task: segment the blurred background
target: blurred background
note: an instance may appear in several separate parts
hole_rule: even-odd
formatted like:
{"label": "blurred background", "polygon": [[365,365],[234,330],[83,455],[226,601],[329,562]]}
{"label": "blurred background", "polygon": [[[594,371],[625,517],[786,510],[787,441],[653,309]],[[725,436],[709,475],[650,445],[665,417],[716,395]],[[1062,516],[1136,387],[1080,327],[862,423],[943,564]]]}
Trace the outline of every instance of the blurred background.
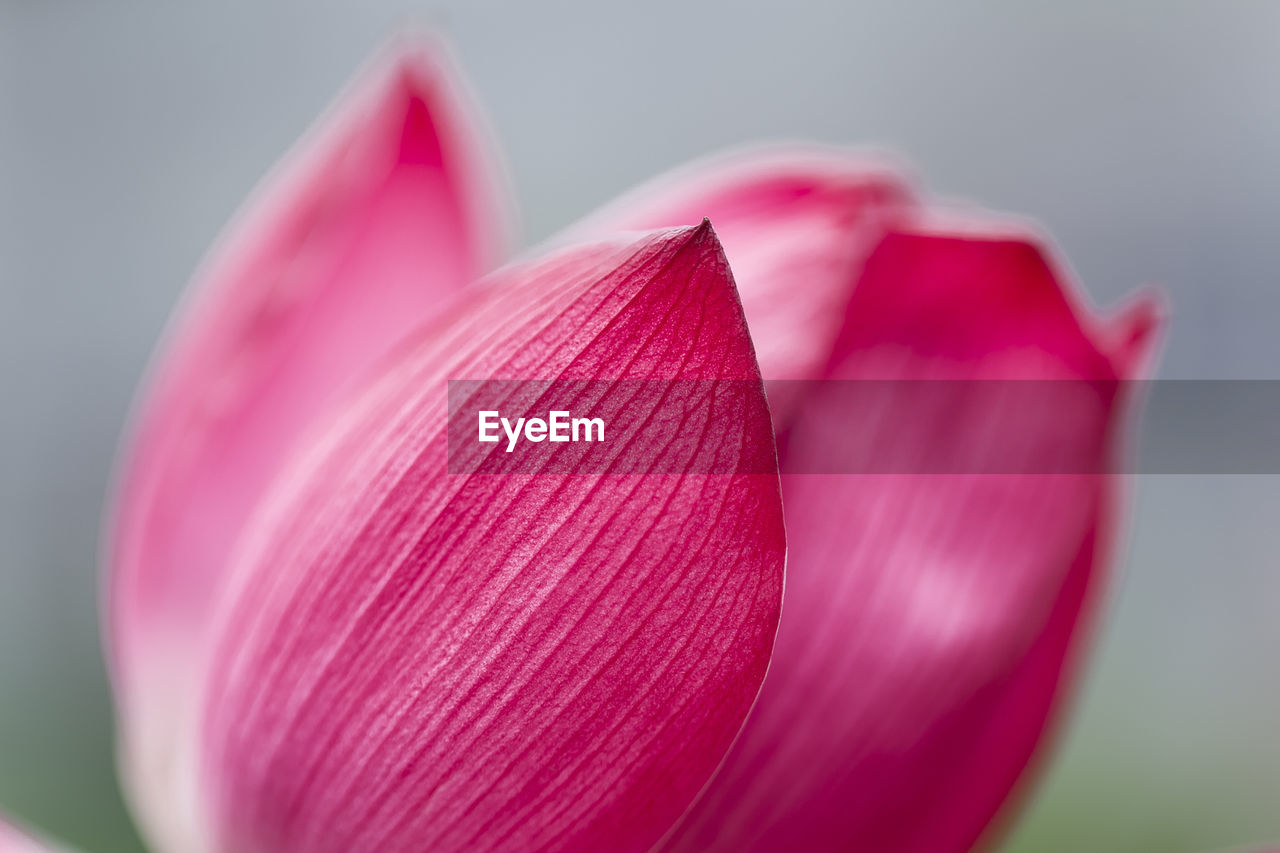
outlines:
{"label": "blurred background", "polygon": [[[546,236],[644,177],[725,145],[776,137],[881,145],[902,153],[933,190],[1036,216],[1049,227],[1095,301],[1106,306],[1141,283],[1160,282],[1175,309],[1160,376],[1165,378],[1280,378],[1278,241],[1280,206],[1280,2],[869,2],[409,3],[225,2],[201,4],[0,0],[0,667],[0,807],[95,852],[138,850],[114,783],[109,699],[101,662],[95,566],[99,518],[113,451],[133,390],[164,321],[200,256],[259,178],[305,129],[363,60],[399,24],[424,21],[450,36],[501,140],[521,206],[526,243]],[[1280,837],[1280,571],[1280,477],[1140,477],[1132,534],[1090,672],[1057,753],[1007,844],[1009,851],[1197,851]]]}

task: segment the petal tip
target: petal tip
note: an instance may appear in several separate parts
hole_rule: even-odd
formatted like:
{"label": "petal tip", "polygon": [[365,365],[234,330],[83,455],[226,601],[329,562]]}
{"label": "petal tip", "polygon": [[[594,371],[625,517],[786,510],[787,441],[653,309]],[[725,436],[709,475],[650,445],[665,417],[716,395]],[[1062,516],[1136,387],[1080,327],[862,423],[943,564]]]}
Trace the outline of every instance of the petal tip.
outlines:
{"label": "petal tip", "polygon": [[468,211],[486,245],[481,246],[490,268],[510,251],[518,224],[509,173],[496,145],[496,136],[474,90],[470,86],[448,38],[434,27],[404,26],[386,40],[357,75],[354,87],[372,103],[371,114],[379,118],[399,164],[450,165],[453,178],[468,188],[467,198],[477,209]]}
{"label": "petal tip", "polygon": [[1108,350],[1119,377],[1123,379],[1144,376],[1151,370],[1159,355],[1172,312],[1167,294],[1155,286],[1146,286],[1131,297],[1113,314],[1108,323],[1110,338]]}
{"label": "petal tip", "polygon": [[[247,570],[218,629],[219,643],[205,677],[200,772],[210,804],[210,830],[232,849],[457,849],[494,846],[647,849],[687,806],[719,763],[756,697],[777,628],[785,544],[775,459],[767,477],[465,477],[451,477],[435,388],[450,376],[492,376],[517,354],[537,358],[541,377],[596,377],[624,392],[614,402],[582,399],[596,410],[636,406],[622,379],[758,378],[741,315],[712,281],[728,271],[703,254],[720,250],[709,222],[619,246],[584,247],[506,270],[444,333],[453,337],[412,351],[334,427],[339,431],[290,483],[278,517],[259,516],[262,535],[241,557]],[[724,444],[702,429],[688,459],[707,447],[774,452],[763,388],[758,385],[733,413],[706,396],[707,413],[734,435],[748,423],[744,438]],[[361,533],[369,507],[421,543],[396,557],[394,540]],[[294,525],[295,521],[344,539],[336,550]],[[410,450],[411,466],[382,466]],[[338,480],[362,486],[335,491]]]}

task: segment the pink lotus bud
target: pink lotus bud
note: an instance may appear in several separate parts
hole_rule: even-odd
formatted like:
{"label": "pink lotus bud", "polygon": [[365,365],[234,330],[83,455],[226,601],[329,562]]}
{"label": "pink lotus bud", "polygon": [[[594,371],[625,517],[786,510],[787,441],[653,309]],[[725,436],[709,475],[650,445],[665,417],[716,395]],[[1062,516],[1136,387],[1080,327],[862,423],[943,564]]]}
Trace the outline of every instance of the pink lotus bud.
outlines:
{"label": "pink lotus bud", "polygon": [[[110,661],[120,715],[122,764],[132,803],[156,849],[194,853],[512,849],[961,851],[990,838],[1062,707],[1120,525],[1119,450],[1127,407],[1124,381],[1142,375],[1157,324],[1150,300],[1107,320],[1082,304],[1037,235],[983,218],[945,219],[896,172],[830,149],[778,148],[702,162],[645,187],[565,232],[558,246],[496,270],[506,229],[484,138],[438,50],[411,49],[379,64],[270,180],[212,256],[155,362],[122,463],[107,552]],[[599,444],[552,446],[555,412],[600,416]],[[488,410],[510,439],[455,449]],[[548,392],[547,418],[502,418],[502,403],[529,415]]]}

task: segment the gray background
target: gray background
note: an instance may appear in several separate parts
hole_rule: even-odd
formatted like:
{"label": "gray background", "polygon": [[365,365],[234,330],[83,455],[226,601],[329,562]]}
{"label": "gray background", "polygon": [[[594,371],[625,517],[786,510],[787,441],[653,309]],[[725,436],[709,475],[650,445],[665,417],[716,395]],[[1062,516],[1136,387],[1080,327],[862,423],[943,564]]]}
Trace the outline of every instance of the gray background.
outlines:
{"label": "gray background", "polygon": [[[163,322],[199,256],[249,190],[397,22],[426,20],[450,34],[505,146],[529,241],[546,235],[647,175],[718,147],[766,136],[880,144],[901,151],[935,190],[1034,215],[1050,227],[1097,302],[1109,305],[1139,283],[1160,282],[1175,309],[1160,375],[1181,378],[1280,378],[1276,249],[1280,187],[1280,2],[704,3],[277,3],[242,0],[201,5],[0,0],[0,725],[0,805],[95,850],[133,849],[112,783],[109,708],[99,657],[94,564],[99,514],[112,452],[133,386]],[[1276,667],[1280,477],[1142,477],[1128,556],[1079,706],[1033,806],[1011,837],[1012,850],[1198,850],[1280,835],[1280,668]]]}

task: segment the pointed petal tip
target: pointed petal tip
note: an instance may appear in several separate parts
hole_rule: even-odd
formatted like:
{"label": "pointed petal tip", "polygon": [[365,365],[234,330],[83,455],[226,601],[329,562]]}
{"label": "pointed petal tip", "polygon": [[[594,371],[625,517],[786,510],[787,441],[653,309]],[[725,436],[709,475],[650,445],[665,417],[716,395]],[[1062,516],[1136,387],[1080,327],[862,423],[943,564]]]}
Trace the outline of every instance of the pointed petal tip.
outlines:
{"label": "pointed petal tip", "polygon": [[466,100],[473,100],[471,94],[465,90],[464,79],[452,48],[443,36],[432,30],[406,30],[397,33],[385,42],[369,63],[363,76],[371,87],[383,93],[383,97],[402,103],[422,102],[431,107],[449,106],[448,101],[461,97]]}
{"label": "pointed petal tip", "polygon": [[[1062,288],[1078,301],[1083,295],[1074,275],[1070,275],[1048,230],[1038,221],[1021,215],[992,211],[976,206],[951,203],[920,209],[901,230],[924,236],[994,243],[1003,242],[1025,244],[1030,250],[1042,255],[1058,275]],[[1101,321],[1107,328],[1099,332],[1104,350],[1122,361],[1126,350],[1139,364],[1158,345],[1162,329],[1167,326],[1171,311],[1167,295],[1156,285],[1148,285],[1127,296],[1120,307],[1109,312],[1110,316]],[[1105,313],[1090,305],[1081,305],[1082,313],[1097,317]]]}
{"label": "pointed petal tip", "polygon": [[[659,229],[647,232],[641,232],[639,244],[657,247],[673,253],[691,252],[700,257],[707,257],[718,254],[723,255],[724,251],[716,230],[708,217],[703,217],[699,223]],[[624,242],[633,242],[637,236],[635,232],[623,232],[616,236]]]}
{"label": "pointed petal tip", "polygon": [[456,81],[459,76],[447,55],[443,40],[412,34],[400,34],[385,44],[357,75],[354,85],[357,101],[362,95],[371,105],[370,110],[393,147],[398,142],[398,162],[438,163],[441,159],[440,142],[434,125],[442,118],[451,125],[460,98]]}
{"label": "pointed petal tip", "polygon": [[694,244],[704,245],[714,245],[717,249],[721,248],[718,236],[708,216],[704,216],[701,222],[691,227],[690,242]]}
{"label": "pointed petal tip", "polygon": [[[1021,217],[952,205],[919,212],[892,229],[873,254],[852,300],[848,324],[857,339],[880,337],[896,323],[912,334],[928,336],[930,327],[940,332],[931,344],[981,348],[1034,346],[1065,360],[1073,373],[1094,378],[1131,378],[1143,372],[1152,360],[1166,312],[1163,298],[1153,289],[1135,296],[1114,317],[1096,307],[1046,231],[1035,222]],[[943,322],[946,311],[972,317],[968,325]]]}
{"label": "pointed petal tip", "polygon": [[[538,364],[540,377],[655,378],[759,379],[740,311],[726,299],[725,267],[703,262],[699,252],[719,248],[705,222],[625,246],[585,247],[503,271],[466,317],[414,352],[352,408],[321,458],[306,466],[279,519],[259,518],[263,533],[220,632],[222,643],[208,682],[203,755],[214,826],[230,849],[465,849],[494,846],[647,849],[687,806],[723,757],[758,691],[776,633],[785,545],[775,459],[767,476],[558,477],[456,477],[446,474],[444,434],[435,389],[449,376],[492,376],[512,363]],[[734,413],[705,396],[710,428],[692,430],[699,447],[773,454],[773,440],[762,386]],[[362,520],[370,511],[421,543],[408,551],[369,527]],[[642,424],[652,415],[620,386],[616,408]],[[741,437],[721,445],[716,424]]]}
{"label": "pointed petal tip", "polygon": [[746,321],[743,315],[742,300],[722,242],[709,217],[703,217],[700,223],[677,230],[676,242],[680,245],[679,252],[689,252],[691,257],[690,274],[708,264],[713,265],[716,272],[707,279],[707,286],[722,293],[732,306],[730,310],[740,324],[741,331],[746,334]]}
{"label": "pointed petal tip", "polygon": [[[915,204],[918,195],[909,169],[888,156],[814,144],[772,143],[712,154],[643,184],[559,235],[557,242],[568,245],[601,234],[669,227],[708,219],[732,269],[732,280],[751,330],[752,343],[765,381],[816,379],[827,356],[863,261],[889,225]],[[778,391],[770,401],[779,426],[789,421],[794,396]]]}
{"label": "pointed petal tip", "polygon": [[441,83],[450,83],[458,77],[456,60],[448,40],[438,31],[429,27],[401,27],[376,48],[366,67],[368,77],[382,82],[384,86],[402,86],[406,91],[429,95],[433,87]]}
{"label": "pointed petal tip", "polygon": [[1172,313],[1169,299],[1164,291],[1154,286],[1146,286],[1130,297],[1112,313],[1107,323],[1107,340],[1104,345],[1116,368],[1117,375],[1123,380],[1145,376],[1152,370],[1161,350]]}
{"label": "pointed petal tip", "polygon": [[447,165],[450,176],[466,189],[468,202],[475,208],[465,212],[477,223],[476,232],[491,268],[505,258],[514,242],[518,218],[513,201],[512,182],[496,142],[496,136],[448,38],[435,28],[410,26],[398,30],[381,45],[356,75],[349,96],[340,99],[372,104],[368,112],[378,119],[399,164]]}
{"label": "pointed petal tip", "polygon": [[[106,653],[121,720],[122,744],[139,768],[166,770],[193,708],[184,684],[195,672],[226,558],[258,496],[297,440],[392,344],[438,312],[461,288],[493,267],[509,245],[511,216],[501,167],[461,75],[456,72],[442,39],[418,37],[389,44],[368,62],[257,187],[206,255],[149,366],[122,442],[104,534]],[[170,801],[157,806],[134,803],[139,812],[174,810]],[[176,787],[165,777],[152,788],[169,797]]]}

